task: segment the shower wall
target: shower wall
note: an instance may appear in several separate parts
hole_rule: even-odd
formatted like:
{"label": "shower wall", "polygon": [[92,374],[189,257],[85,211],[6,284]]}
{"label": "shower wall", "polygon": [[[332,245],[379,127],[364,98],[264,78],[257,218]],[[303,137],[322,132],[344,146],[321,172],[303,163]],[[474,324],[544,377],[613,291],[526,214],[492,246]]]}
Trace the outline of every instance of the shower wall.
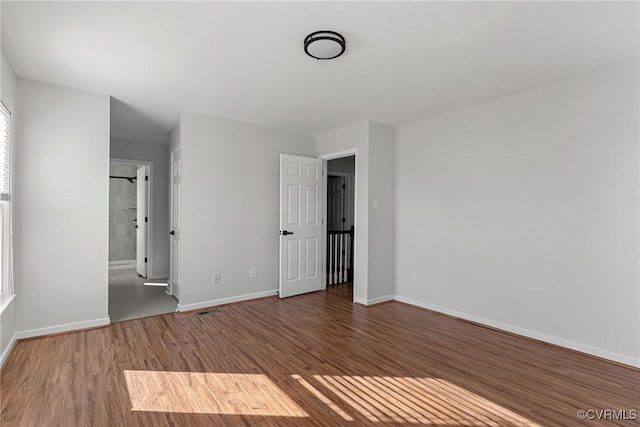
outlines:
{"label": "shower wall", "polygon": [[[109,262],[116,261],[135,260],[136,256],[136,231],[135,227],[136,209],[136,180],[132,183],[127,180],[110,178],[109,199]],[[110,176],[118,176],[135,177],[137,167],[134,165],[110,163]]]}

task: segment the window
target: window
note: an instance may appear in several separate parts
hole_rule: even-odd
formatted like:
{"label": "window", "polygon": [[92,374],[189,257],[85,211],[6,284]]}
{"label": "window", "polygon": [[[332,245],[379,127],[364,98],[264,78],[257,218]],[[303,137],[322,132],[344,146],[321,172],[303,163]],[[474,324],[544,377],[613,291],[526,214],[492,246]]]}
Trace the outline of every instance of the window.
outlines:
{"label": "window", "polygon": [[12,206],[11,205],[11,161],[11,113],[0,100],[0,280],[1,284],[0,289],[0,296],[13,296],[12,258],[11,217]]}

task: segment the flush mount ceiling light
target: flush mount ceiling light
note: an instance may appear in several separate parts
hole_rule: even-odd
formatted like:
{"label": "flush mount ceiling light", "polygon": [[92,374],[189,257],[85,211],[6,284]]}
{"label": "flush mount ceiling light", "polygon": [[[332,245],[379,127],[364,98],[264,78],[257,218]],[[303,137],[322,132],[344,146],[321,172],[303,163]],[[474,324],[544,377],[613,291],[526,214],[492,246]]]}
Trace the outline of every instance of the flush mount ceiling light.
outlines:
{"label": "flush mount ceiling light", "polygon": [[346,46],[345,38],[337,32],[324,30],[314,32],[305,37],[304,42],[304,50],[306,54],[318,60],[327,60],[336,58],[344,53]]}

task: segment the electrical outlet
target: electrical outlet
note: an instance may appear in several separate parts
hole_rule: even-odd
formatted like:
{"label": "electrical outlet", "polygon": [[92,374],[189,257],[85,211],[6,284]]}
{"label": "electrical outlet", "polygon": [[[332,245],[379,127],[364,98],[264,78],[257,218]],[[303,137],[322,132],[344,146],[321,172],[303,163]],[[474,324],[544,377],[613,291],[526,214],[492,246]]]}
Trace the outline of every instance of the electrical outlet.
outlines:
{"label": "electrical outlet", "polygon": [[256,278],[257,276],[257,268],[250,268],[249,273],[249,278],[252,279]]}
{"label": "electrical outlet", "polygon": [[220,284],[221,282],[221,274],[219,273],[213,273],[213,284]]}
{"label": "electrical outlet", "polygon": [[415,273],[411,273],[410,278],[410,282],[413,283],[417,283],[417,274]]}

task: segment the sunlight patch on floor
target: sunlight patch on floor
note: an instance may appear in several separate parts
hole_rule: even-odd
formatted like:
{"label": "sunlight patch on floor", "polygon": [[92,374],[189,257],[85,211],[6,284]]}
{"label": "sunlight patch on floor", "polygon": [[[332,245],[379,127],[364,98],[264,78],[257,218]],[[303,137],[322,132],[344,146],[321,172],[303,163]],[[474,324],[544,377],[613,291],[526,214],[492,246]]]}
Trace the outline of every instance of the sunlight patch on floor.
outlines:
{"label": "sunlight patch on floor", "polygon": [[354,419],[345,412],[316,388],[303,378],[299,375],[292,375],[292,378],[299,382],[300,386],[301,385],[332,410],[342,417],[345,421],[353,421]]}
{"label": "sunlight patch on floor", "polygon": [[538,425],[523,417],[448,381],[436,378],[348,376],[315,375],[314,379],[356,410],[371,422],[388,423],[406,423],[445,426],[536,426]]}
{"label": "sunlight patch on floor", "polygon": [[267,377],[261,374],[212,373],[125,370],[124,373],[131,401],[132,411],[143,411],[256,416],[308,417],[307,413],[302,409]]}

